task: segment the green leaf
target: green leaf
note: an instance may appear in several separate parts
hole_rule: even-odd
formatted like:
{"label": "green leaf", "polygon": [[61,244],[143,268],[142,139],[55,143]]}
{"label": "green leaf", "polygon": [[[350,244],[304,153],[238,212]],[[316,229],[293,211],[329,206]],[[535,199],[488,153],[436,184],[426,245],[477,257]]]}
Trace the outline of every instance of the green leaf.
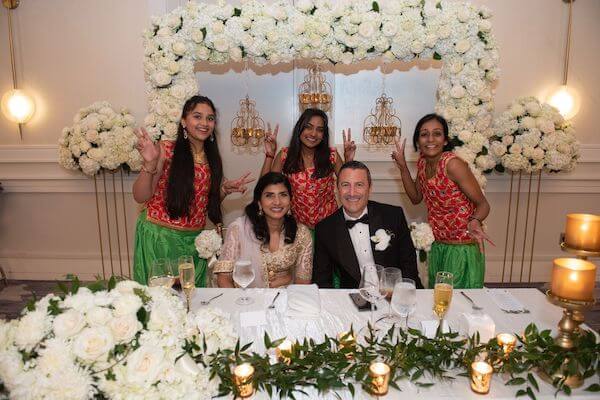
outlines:
{"label": "green leaf", "polygon": [[423,263],[427,261],[427,252],[424,250],[420,249],[419,252],[419,261]]}
{"label": "green leaf", "polygon": [[523,378],[519,377],[515,377],[506,382],[506,385],[516,385],[516,386],[524,384],[527,381]]}
{"label": "green leaf", "polygon": [[233,16],[238,17],[241,15],[242,10],[237,8],[234,8]]}
{"label": "green leaf", "polygon": [[111,276],[108,281],[107,290],[109,291],[113,290],[116,286],[117,281],[116,280],[115,276]]}
{"label": "green leaf", "polygon": [[527,374],[527,379],[536,390],[537,391],[539,392],[539,387],[537,382],[534,376],[530,373]]}
{"label": "green leaf", "polygon": [[435,52],[434,51],[433,58],[435,60],[441,60],[442,58],[442,57],[439,53]]}
{"label": "green leaf", "polygon": [[146,329],[147,323],[149,320],[149,314],[145,308],[144,307],[140,307],[136,314],[138,321],[143,324],[144,329]]}
{"label": "green leaf", "polygon": [[526,390],[527,394],[531,399],[535,400],[536,398],[535,394],[534,393],[530,387],[527,387]]}
{"label": "green leaf", "polygon": [[355,395],[355,389],[353,384],[352,383],[348,383],[348,389],[350,392],[353,398]]}
{"label": "green leaf", "polygon": [[377,12],[381,11],[380,10],[378,3],[375,0],[372,4],[372,11]]}
{"label": "green leaf", "polygon": [[594,392],[599,392],[600,390],[600,384],[596,383],[594,384],[593,384],[584,389],[585,391]]}
{"label": "green leaf", "polygon": [[47,310],[49,314],[55,316],[61,314],[64,310],[59,307],[59,300],[53,299],[52,299],[49,301],[49,305]]}
{"label": "green leaf", "polygon": [[264,339],[264,344],[266,349],[269,349],[273,347],[272,344],[271,340],[267,332],[265,330]]}

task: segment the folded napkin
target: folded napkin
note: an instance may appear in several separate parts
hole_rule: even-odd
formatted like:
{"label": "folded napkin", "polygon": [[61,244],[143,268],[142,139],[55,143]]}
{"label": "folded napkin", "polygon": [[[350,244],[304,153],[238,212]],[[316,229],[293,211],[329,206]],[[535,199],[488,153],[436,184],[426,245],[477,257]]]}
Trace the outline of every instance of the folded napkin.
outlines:
{"label": "folded napkin", "polygon": [[494,302],[501,310],[511,312],[523,312],[525,308],[522,303],[513,296],[508,290],[504,289],[485,289],[487,294],[491,297]]}
{"label": "folded napkin", "polygon": [[315,283],[311,285],[289,285],[287,288],[287,309],[286,314],[288,317],[301,318],[316,318],[320,316],[321,306],[318,287]]}
{"label": "folded napkin", "polygon": [[493,320],[489,315],[481,313],[462,313],[460,320],[461,332],[470,337],[477,332],[479,332],[481,344],[487,342],[495,336],[495,324]]}
{"label": "folded napkin", "polygon": [[[439,320],[425,320],[421,322],[422,334],[428,338],[433,339],[436,335],[439,324]],[[447,333],[450,331],[449,326],[446,320],[443,320],[442,333]]]}

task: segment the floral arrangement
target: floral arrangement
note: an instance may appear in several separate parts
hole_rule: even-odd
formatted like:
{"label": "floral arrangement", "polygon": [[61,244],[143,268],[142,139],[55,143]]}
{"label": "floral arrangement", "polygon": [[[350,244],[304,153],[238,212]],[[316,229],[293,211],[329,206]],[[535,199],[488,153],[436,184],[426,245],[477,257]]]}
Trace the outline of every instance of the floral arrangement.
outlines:
{"label": "floral arrangement", "polygon": [[423,223],[411,222],[409,226],[411,238],[413,242],[414,247],[419,251],[419,257],[421,262],[426,262],[427,252],[431,251],[431,246],[435,240],[431,226],[427,223]]}
{"label": "floral arrangement", "polygon": [[208,260],[214,257],[219,255],[221,247],[223,243],[221,235],[218,234],[216,230],[212,229],[210,230],[204,230],[196,237],[195,241],[195,245],[200,258],[203,258]]}
{"label": "floral arrangement", "polygon": [[135,119],[126,108],[119,112],[115,111],[107,101],[98,101],[87,107],[80,109],[73,119],[73,126],[64,128],[58,142],[59,146],[59,164],[68,169],[81,170],[85,175],[93,176],[102,168],[109,170],[113,170],[122,166],[135,171],[141,169],[142,161],[140,154],[134,147],[137,141],[134,131]]}
{"label": "floral arrangement", "polygon": [[223,63],[250,58],[257,64],[289,62],[298,56],[327,62],[350,64],[358,61],[380,57],[390,61],[398,59],[408,62],[417,58],[443,60],[436,110],[448,120],[453,141],[458,147],[456,152],[470,164],[479,182],[483,184],[485,180],[481,172],[492,160],[485,152],[492,129],[493,102],[491,84],[498,76],[498,51],[491,29],[489,9],[467,3],[450,1],[424,2],[420,0],[406,0],[378,2],[370,0],[335,1],[327,0],[299,0],[294,3],[282,0],[268,5],[255,0],[244,0],[238,8],[221,1],[215,4],[189,2],[160,17],[154,17],[144,35],[145,59],[144,64],[149,107],[149,113],[144,123],[155,138],[174,139],[181,107],[185,100],[198,90],[193,66],[197,62]]}
{"label": "floral arrangement", "polygon": [[490,147],[490,155],[496,159],[497,164],[496,169],[502,172],[507,169],[513,172],[524,171],[528,173],[539,171],[545,169],[552,172],[567,171],[573,169],[579,156],[579,144],[574,135],[575,131],[568,122],[563,119],[558,110],[547,104],[543,104],[534,97],[523,97],[514,101],[498,119],[495,123],[495,135],[492,139]]}
{"label": "floral arrangement", "polygon": [[204,308],[196,313],[187,314],[182,301],[171,291],[161,287],[146,287],[132,281],[117,282],[112,278],[106,287],[80,287],[76,279],[71,288],[60,296],[50,294],[37,302],[29,305],[20,319],[0,323],[0,378],[12,398],[27,399],[51,398],[72,399],[113,398],[117,399],[174,398],[210,399],[217,392],[218,382],[211,380],[204,355],[217,349],[233,347],[237,338],[229,321],[220,311]]}

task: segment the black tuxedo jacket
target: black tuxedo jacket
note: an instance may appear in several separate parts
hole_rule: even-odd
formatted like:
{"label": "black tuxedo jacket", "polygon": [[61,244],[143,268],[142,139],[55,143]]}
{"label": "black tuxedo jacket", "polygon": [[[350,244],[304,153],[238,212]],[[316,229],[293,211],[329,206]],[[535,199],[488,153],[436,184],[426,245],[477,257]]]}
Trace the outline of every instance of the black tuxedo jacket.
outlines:
{"label": "black tuxedo jacket", "polygon": [[[341,279],[341,288],[358,288],[360,281],[361,275],[355,251],[346,225],[342,206],[336,212],[318,223],[315,230],[315,246],[312,281],[322,288],[333,288],[333,271],[338,269]],[[369,201],[368,205],[369,231],[372,237],[379,228],[393,233],[389,246],[383,251],[375,250],[375,243],[370,240],[375,263],[387,267],[395,267],[401,269],[403,278],[410,278],[414,280],[417,288],[424,288],[418,276],[416,257],[416,251],[413,245],[409,229],[402,208],[395,206]]]}

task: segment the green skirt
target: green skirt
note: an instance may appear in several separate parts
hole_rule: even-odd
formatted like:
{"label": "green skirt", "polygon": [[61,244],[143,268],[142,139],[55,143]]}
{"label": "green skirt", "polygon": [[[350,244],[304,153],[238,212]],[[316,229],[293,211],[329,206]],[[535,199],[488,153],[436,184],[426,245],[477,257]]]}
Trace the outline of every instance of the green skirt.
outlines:
{"label": "green skirt", "polygon": [[435,277],[437,272],[442,271],[451,272],[454,276],[454,288],[482,288],[484,283],[485,267],[485,259],[484,254],[480,252],[477,244],[450,244],[440,243],[436,241],[432,245],[431,251],[428,256],[428,265],[429,287],[433,288],[435,284]]}
{"label": "green skirt", "polygon": [[152,263],[156,260],[160,258],[168,259],[177,263],[179,256],[192,255],[194,259],[195,269],[195,281],[197,287],[204,287],[206,282],[207,260],[199,258],[194,242],[196,237],[203,230],[191,231],[183,231],[172,229],[158,225],[147,220],[145,209],[137,218],[134,248],[134,279],[141,284],[147,284]]}
{"label": "green skirt", "polygon": [[[339,271],[336,269],[334,269],[333,274],[333,286],[334,288],[339,289],[341,285],[341,280]],[[315,229],[313,228],[309,228],[311,235],[313,243],[313,253],[314,255],[315,237]]]}

